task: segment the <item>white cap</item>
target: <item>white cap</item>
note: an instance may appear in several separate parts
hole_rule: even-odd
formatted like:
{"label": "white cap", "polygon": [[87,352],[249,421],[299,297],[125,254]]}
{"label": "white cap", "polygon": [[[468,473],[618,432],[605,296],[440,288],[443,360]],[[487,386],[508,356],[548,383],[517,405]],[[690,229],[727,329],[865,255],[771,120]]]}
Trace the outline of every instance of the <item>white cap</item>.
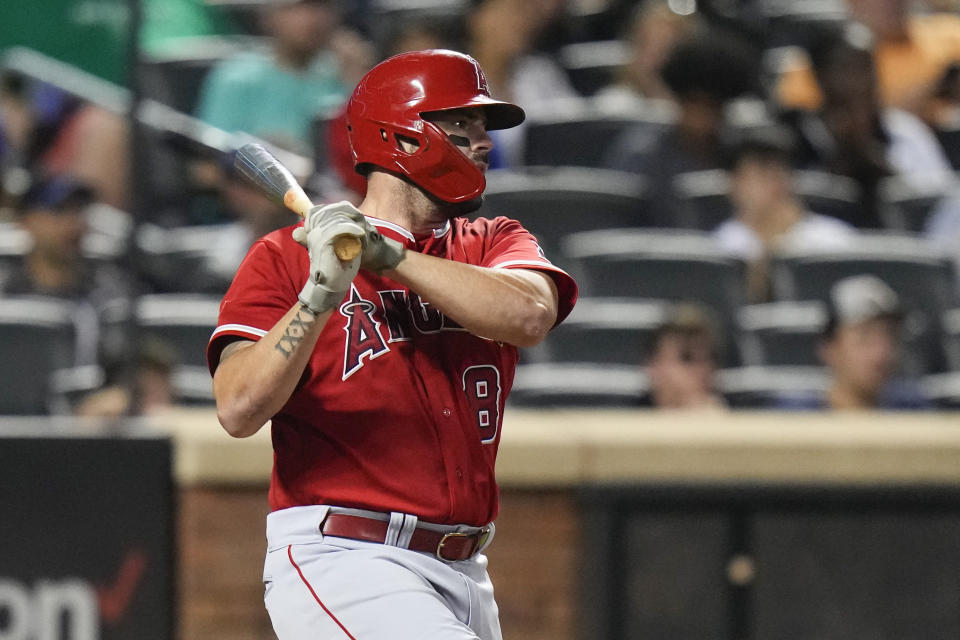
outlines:
{"label": "white cap", "polygon": [[866,274],[844,278],[835,283],[831,290],[829,302],[829,317],[828,331],[840,325],[850,325],[885,316],[899,318],[902,314],[899,298],[892,288],[881,279],[873,275]]}

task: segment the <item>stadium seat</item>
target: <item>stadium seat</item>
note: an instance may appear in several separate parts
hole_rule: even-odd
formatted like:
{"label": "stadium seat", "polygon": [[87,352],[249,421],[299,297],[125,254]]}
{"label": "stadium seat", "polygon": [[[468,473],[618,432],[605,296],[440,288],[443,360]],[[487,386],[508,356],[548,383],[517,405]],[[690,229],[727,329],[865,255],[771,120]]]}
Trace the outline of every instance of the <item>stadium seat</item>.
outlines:
{"label": "stadium seat", "polygon": [[686,228],[711,231],[733,215],[733,210],[730,198],[730,177],[726,171],[718,169],[680,173],[674,176],[672,182],[673,192],[679,204],[675,219],[678,226]]}
{"label": "stadium seat", "polygon": [[580,42],[564,45],[558,52],[558,58],[576,90],[582,95],[591,96],[599,90],[616,79],[616,71],[629,62],[631,53],[629,44],[622,40],[614,39],[610,40]]}
{"label": "stadium seat", "polygon": [[948,367],[952,371],[960,372],[960,308],[955,308],[945,312],[942,317],[942,324],[944,335],[944,349]]}
{"label": "stadium seat", "polygon": [[960,372],[953,371],[949,372],[927,375],[921,381],[921,388],[923,392],[935,408],[946,410],[955,410],[960,409]]}
{"label": "stadium seat", "polygon": [[935,133],[943,148],[954,170],[960,171],[960,122],[950,127],[944,127],[935,130]]}
{"label": "stadium seat", "polygon": [[70,370],[74,364],[75,328],[70,315],[70,306],[57,300],[35,297],[4,297],[0,303],[0,359],[4,364],[0,369],[0,383],[4,391],[0,394],[0,415],[45,415],[65,412],[67,408],[66,400],[57,393],[55,377],[57,373]]}
{"label": "stadium seat", "polygon": [[751,409],[771,408],[781,398],[823,393],[827,390],[830,378],[828,371],[822,367],[798,366],[749,366],[745,367],[723,369],[717,373],[717,384],[718,390],[732,408]]}
{"label": "stadium seat", "polygon": [[667,318],[671,304],[661,300],[641,300],[630,298],[595,298],[581,297],[569,317],[548,335],[545,344],[549,360],[553,362],[569,362],[619,364],[638,366],[642,361],[654,332]]}
{"label": "stadium seat", "polygon": [[2,222],[0,226],[0,278],[4,278],[4,274],[16,267],[28,250],[30,245],[30,238],[28,233],[15,222]]}
{"label": "stadium seat", "polygon": [[822,365],[817,354],[819,341],[826,323],[826,310],[823,303],[817,301],[807,302],[784,301],[771,303],[746,305],[737,314],[740,346],[745,365],[766,366],[818,366]]}
{"label": "stadium seat", "polygon": [[542,114],[530,119],[525,126],[524,164],[528,166],[574,166],[603,168],[607,150],[622,133],[632,127],[648,128],[652,133],[662,130],[675,120],[674,112],[657,101],[643,101],[627,106],[618,104],[608,105],[604,100],[581,100],[563,101],[550,116]]}
{"label": "stadium seat", "polygon": [[164,293],[224,293],[230,281],[210,271],[207,266],[209,255],[222,235],[224,227],[220,225],[196,225],[165,228],[158,225],[146,223],[140,225],[135,239],[139,271],[155,292]]}
{"label": "stadium seat", "polygon": [[488,176],[483,206],[477,215],[488,217],[504,215],[519,221],[536,236],[548,257],[563,266],[559,240],[564,236],[578,231],[616,227],[644,226],[644,192],[642,183],[634,176],[607,170],[570,167],[547,168],[533,168],[522,171],[492,170]]}
{"label": "stadium seat", "polygon": [[904,323],[904,337],[907,350],[904,360],[905,372],[915,374],[942,370],[945,366],[941,342],[943,313],[958,304],[953,265],[949,259],[934,252],[928,243],[913,236],[881,233],[869,234],[864,233],[854,246],[844,251],[825,251],[817,250],[780,252],[771,260],[771,276],[774,295],[777,300],[812,300],[827,301],[831,286],[841,278],[862,274],[872,274],[882,279],[897,292],[907,313]]}
{"label": "stadium seat", "polygon": [[855,226],[862,217],[862,191],[858,184],[851,178],[819,171],[801,170],[794,173],[794,190],[810,211],[837,218]]}
{"label": "stadium seat", "polygon": [[639,366],[626,366],[587,364],[549,364],[518,365],[511,393],[508,398],[508,405],[522,407],[630,407],[639,405],[647,392],[647,380]]}
{"label": "stadium seat", "polygon": [[212,395],[210,377],[206,362],[206,345],[216,326],[220,301],[219,297],[194,294],[152,294],[139,297],[136,306],[136,321],[139,328],[141,341],[149,339],[159,342],[173,351],[177,359],[171,376],[176,397],[179,401],[188,403],[212,401]]}
{"label": "stadium seat", "polygon": [[945,188],[938,186],[923,188],[913,185],[897,177],[886,178],[881,184],[879,189],[880,201],[880,215],[886,228],[907,233],[919,233],[925,230],[928,218],[947,194]]}
{"label": "stadium seat", "polygon": [[744,264],[737,258],[718,249],[710,236],[702,232],[676,230],[610,229],[572,234],[564,239],[562,252],[576,264],[575,270],[580,276],[583,295],[603,297],[626,297],[695,302],[703,305],[712,311],[721,335],[720,361],[725,365],[738,364],[740,359],[732,339],[735,314],[745,300]]}

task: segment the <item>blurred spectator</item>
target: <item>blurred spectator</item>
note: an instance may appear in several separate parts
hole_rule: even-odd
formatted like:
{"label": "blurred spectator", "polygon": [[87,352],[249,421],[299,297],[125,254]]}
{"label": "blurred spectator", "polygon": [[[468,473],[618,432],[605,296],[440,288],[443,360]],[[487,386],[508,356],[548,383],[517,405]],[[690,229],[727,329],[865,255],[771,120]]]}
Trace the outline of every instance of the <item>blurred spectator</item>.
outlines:
{"label": "blurred spectator", "polygon": [[[565,71],[549,56],[537,52],[534,47],[543,30],[550,24],[553,14],[549,3],[525,0],[475,0],[467,16],[468,52],[477,59],[485,73],[491,93],[496,97],[522,105],[530,120],[556,109],[558,100],[579,97]],[[495,145],[491,159],[491,167],[522,165],[525,127],[521,126],[491,133]]]}
{"label": "blurred spectator", "polygon": [[6,183],[10,178],[7,172],[28,166],[36,132],[39,128],[40,115],[37,110],[29,88],[29,82],[21,76],[5,72],[0,77],[0,166],[3,170],[4,186],[9,190]]}
{"label": "blurred spectator", "polygon": [[53,138],[65,119],[78,107],[79,103],[60,90],[46,84],[32,80],[14,72],[4,71],[0,74],[0,165],[5,169],[12,167],[29,167],[34,166]]}
{"label": "blurred spectator", "polygon": [[[340,19],[336,0],[286,0],[262,8],[261,23],[264,33],[271,38],[271,50],[246,52],[221,63],[210,72],[201,90],[198,116],[213,125],[230,132],[240,131],[271,140],[290,150],[310,155],[312,124],[315,117],[340,105],[349,92],[337,55],[332,50]],[[353,45],[341,43],[341,51]]]}
{"label": "blurred spectator", "polygon": [[780,408],[853,410],[878,409],[924,409],[930,406],[913,381],[897,378],[898,354],[902,346],[899,334],[903,311],[896,293],[883,281],[871,274],[843,278],[833,286],[828,304],[828,320],[819,351],[820,358],[832,373],[832,381],[824,396],[811,395],[783,398],[778,404]]}
{"label": "blurred spectator", "polygon": [[219,225],[216,232],[217,242],[207,250],[205,265],[215,281],[223,282],[223,291],[232,280],[240,263],[255,240],[277,229],[293,224],[297,221],[297,216],[284,206],[269,199],[256,187],[250,184],[247,180],[233,172],[229,172],[222,183],[221,197],[228,212],[235,218],[234,222]]}
{"label": "blurred spectator", "polygon": [[795,127],[801,141],[799,159],[801,166],[819,169],[853,178],[862,189],[861,216],[853,222],[859,227],[874,228],[883,226],[879,215],[878,186],[884,178],[895,175],[919,189],[946,188],[953,179],[950,164],[932,131],[919,119],[905,111],[890,107],[884,108],[880,102],[870,35],[862,26],[849,25],[839,29],[826,29],[811,47],[810,54],[817,80],[823,95],[822,105],[817,113],[799,112],[786,117]]}
{"label": "blurred spectator", "polygon": [[428,19],[420,19],[418,20],[403,20],[392,26],[383,39],[381,49],[381,58],[385,59],[405,52],[439,48],[458,48],[460,44],[452,41],[450,35],[439,22]]}
{"label": "blurred spectator", "polygon": [[42,166],[48,173],[71,175],[92,187],[99,201],[124,211],[130,211],[130,199],[129,132],[126,117],[93,104],[84,103],[66,119],[43,157]]}
{"label": "blurred spectator", "polygon": [[176,404],[175,394],[172,378],[176,357],[170,346],[160,341],[150,340],[141,345],[132,374],[125,380],[126,384],[112,384],[89,394],[76,403],[73,411],[75,415],[86,417],[113,418],[128,416],[146,416],[159,414]]}
{"label": "blurred spectator", "polygon": [[724,120],[725,108],[733,99],[756,91],[759,80],[756,54],[740,40],[721,32],[692,33],[675,47],[661,71],[662,78],[677,100],[679,111],[676,125],[663,129],[641,124],[627,130],[618,138],[607,155],[606,164],[609,168],[638,174],[648,185],[650,206],[645,215],[650,223],[665,226],[678,226],[676,214],[679,204],[672,186],[673,177],[687,172],[722,168],[722,160],[719,136]]}
{"label": "blurred spectator", "polygon": [[653,407],[663,409],[685,409],[722,408],[726,406],[725,399],[715,390],[715,377],[718,360],[718,342],[717,329],[704,308],[693,304],[679,304],[664,323],[654,332],[651,349],[644,365],[649,382],[650,398]]}
{"label": "blurred spectator", "polygon": [[331,41],[331,48],[336,56],[338,62],[341,81],[348,94],[368,71],[378,62],[377,53],[375,45],[355,31],[344,26],[336,30]]}
{"label": "blurred spectator", "polygon": [[731,174],[731,197],[735,217],[721,224],[714,232],[714,237],[721,248],[740,257],[748,263],[748,297],[753,303],[769,300],[769,258],[779,249],[834,249],[850,247],[855,241],[856,229],[840,220],[808,211],[794,192],[792,160],[793,142],[789,129],[775,126],[758,126],[740,132],[729,144],[729,166]]}
{"label": "blurred spectator", "polygon": [[[876,62],[880,96],[884,104],[912,112],[932,125],[942,124],[945,118],[960,105],[960,96],[952,95],[943,86],[951,67],[960,63],[960,16],[956,15],[956,9],[930,7],[931,11],[924,11],[924,3],[913,0],[847,0],[850,16],[870,29],[876,39]],[[798,63],[786,72],[778,90],[781,101],[788,107],[817,108],[823,98],[808,68]]]}
{"label": "blurred spectator", "polygon": [[595,97],[608,101],[627,102],[638,98],[673,100],[673,94],[661,75],[662,68],[676,44],[687,36],[696,28],[696,14],[681,15],[673,11],[668,3],[663,0],[648,0],[637,5],[624,38],[630,45],[630,59],[620,70],[616,82],[598,91]]}
{"label": "blurred spectator", "polygon": [[53,86],[12,73],[5,73],[0,79],[0,168],[3,178],[3,188],[9,197],[14,197],[28,182],[28,171],[41,171],[52,174],[69,174],[93,187],[99,201],[122,210],[128,209],[129,186],[127,128],[124,116],[115,114],[95,105],[84,103]]}
{"label": "blurred spectator", "polygon": [[85,257],[82,250],[87,228],[85,212],[95,199],[93,189],[69,177],[41,177],[36,179],[20,200],[17,208],[19,223],[29,234],[31,247],[21,264],[10,272],[0,285],[0,295],[34,295],[54,297],[68,301],[74,305],[73,319],[76,325],[77,347],[75,366],[102,364],[106,369],[125,360],[127,348],[125,327],[130,308],[129,301],[133,291],[133,284],[128,274],[114,264]]}

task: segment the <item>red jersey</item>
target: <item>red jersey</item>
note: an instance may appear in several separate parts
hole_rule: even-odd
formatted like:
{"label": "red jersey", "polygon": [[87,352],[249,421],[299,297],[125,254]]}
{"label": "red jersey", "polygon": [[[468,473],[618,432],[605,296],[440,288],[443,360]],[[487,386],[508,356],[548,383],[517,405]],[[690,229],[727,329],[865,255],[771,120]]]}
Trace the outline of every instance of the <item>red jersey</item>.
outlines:
{"label": "red jersey", "polygon": [[[472,335],[409,289],[385,277],[362,269],[322,330],[301,381],[283,409],[271,419],[274,460],[269,497],[272,510],[316,503],[411,514],[430,522],[482,526],[497,517],[499,503],[494,468],[505,401],[513,381],[518,356],[516,347]],[[207,357],[212,372],[217,367],[222,349],[237,338],[258,340],[292,308],[310,270],[307,250],[292,239],[292,227],[273,232],[256,242],[246,256],[221,304],[218,326],[211,337]],[[484,267],[535,269],[551,275],[559,291],[558,323],[570,313],[578,295],[573,278],[546,260],[534,238],[518,222],[500,217],[491,220],[455,218],[442,229],[418,238],[396,225],[368,217],[381,233],[404,243],[408,250]]]}

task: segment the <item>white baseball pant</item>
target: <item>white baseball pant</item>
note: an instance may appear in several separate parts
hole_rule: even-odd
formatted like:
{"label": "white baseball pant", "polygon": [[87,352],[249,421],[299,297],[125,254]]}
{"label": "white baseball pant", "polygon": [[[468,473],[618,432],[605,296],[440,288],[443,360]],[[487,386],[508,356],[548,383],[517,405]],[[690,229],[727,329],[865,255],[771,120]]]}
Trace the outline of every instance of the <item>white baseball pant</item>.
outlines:
{"label": "white baseball pant", "polygon": [[[331,507],[306,505],[273,512],[267,516],[267,552],[264,570],[265,603],[279,640],[501,640],[498,611],[487,569],[487,558],[481,553],[465,561],[445,562],[432,555],[395,546],[321,535],[319,528]],[[403,517],[391,521],[388,539],[397,539]]]}

